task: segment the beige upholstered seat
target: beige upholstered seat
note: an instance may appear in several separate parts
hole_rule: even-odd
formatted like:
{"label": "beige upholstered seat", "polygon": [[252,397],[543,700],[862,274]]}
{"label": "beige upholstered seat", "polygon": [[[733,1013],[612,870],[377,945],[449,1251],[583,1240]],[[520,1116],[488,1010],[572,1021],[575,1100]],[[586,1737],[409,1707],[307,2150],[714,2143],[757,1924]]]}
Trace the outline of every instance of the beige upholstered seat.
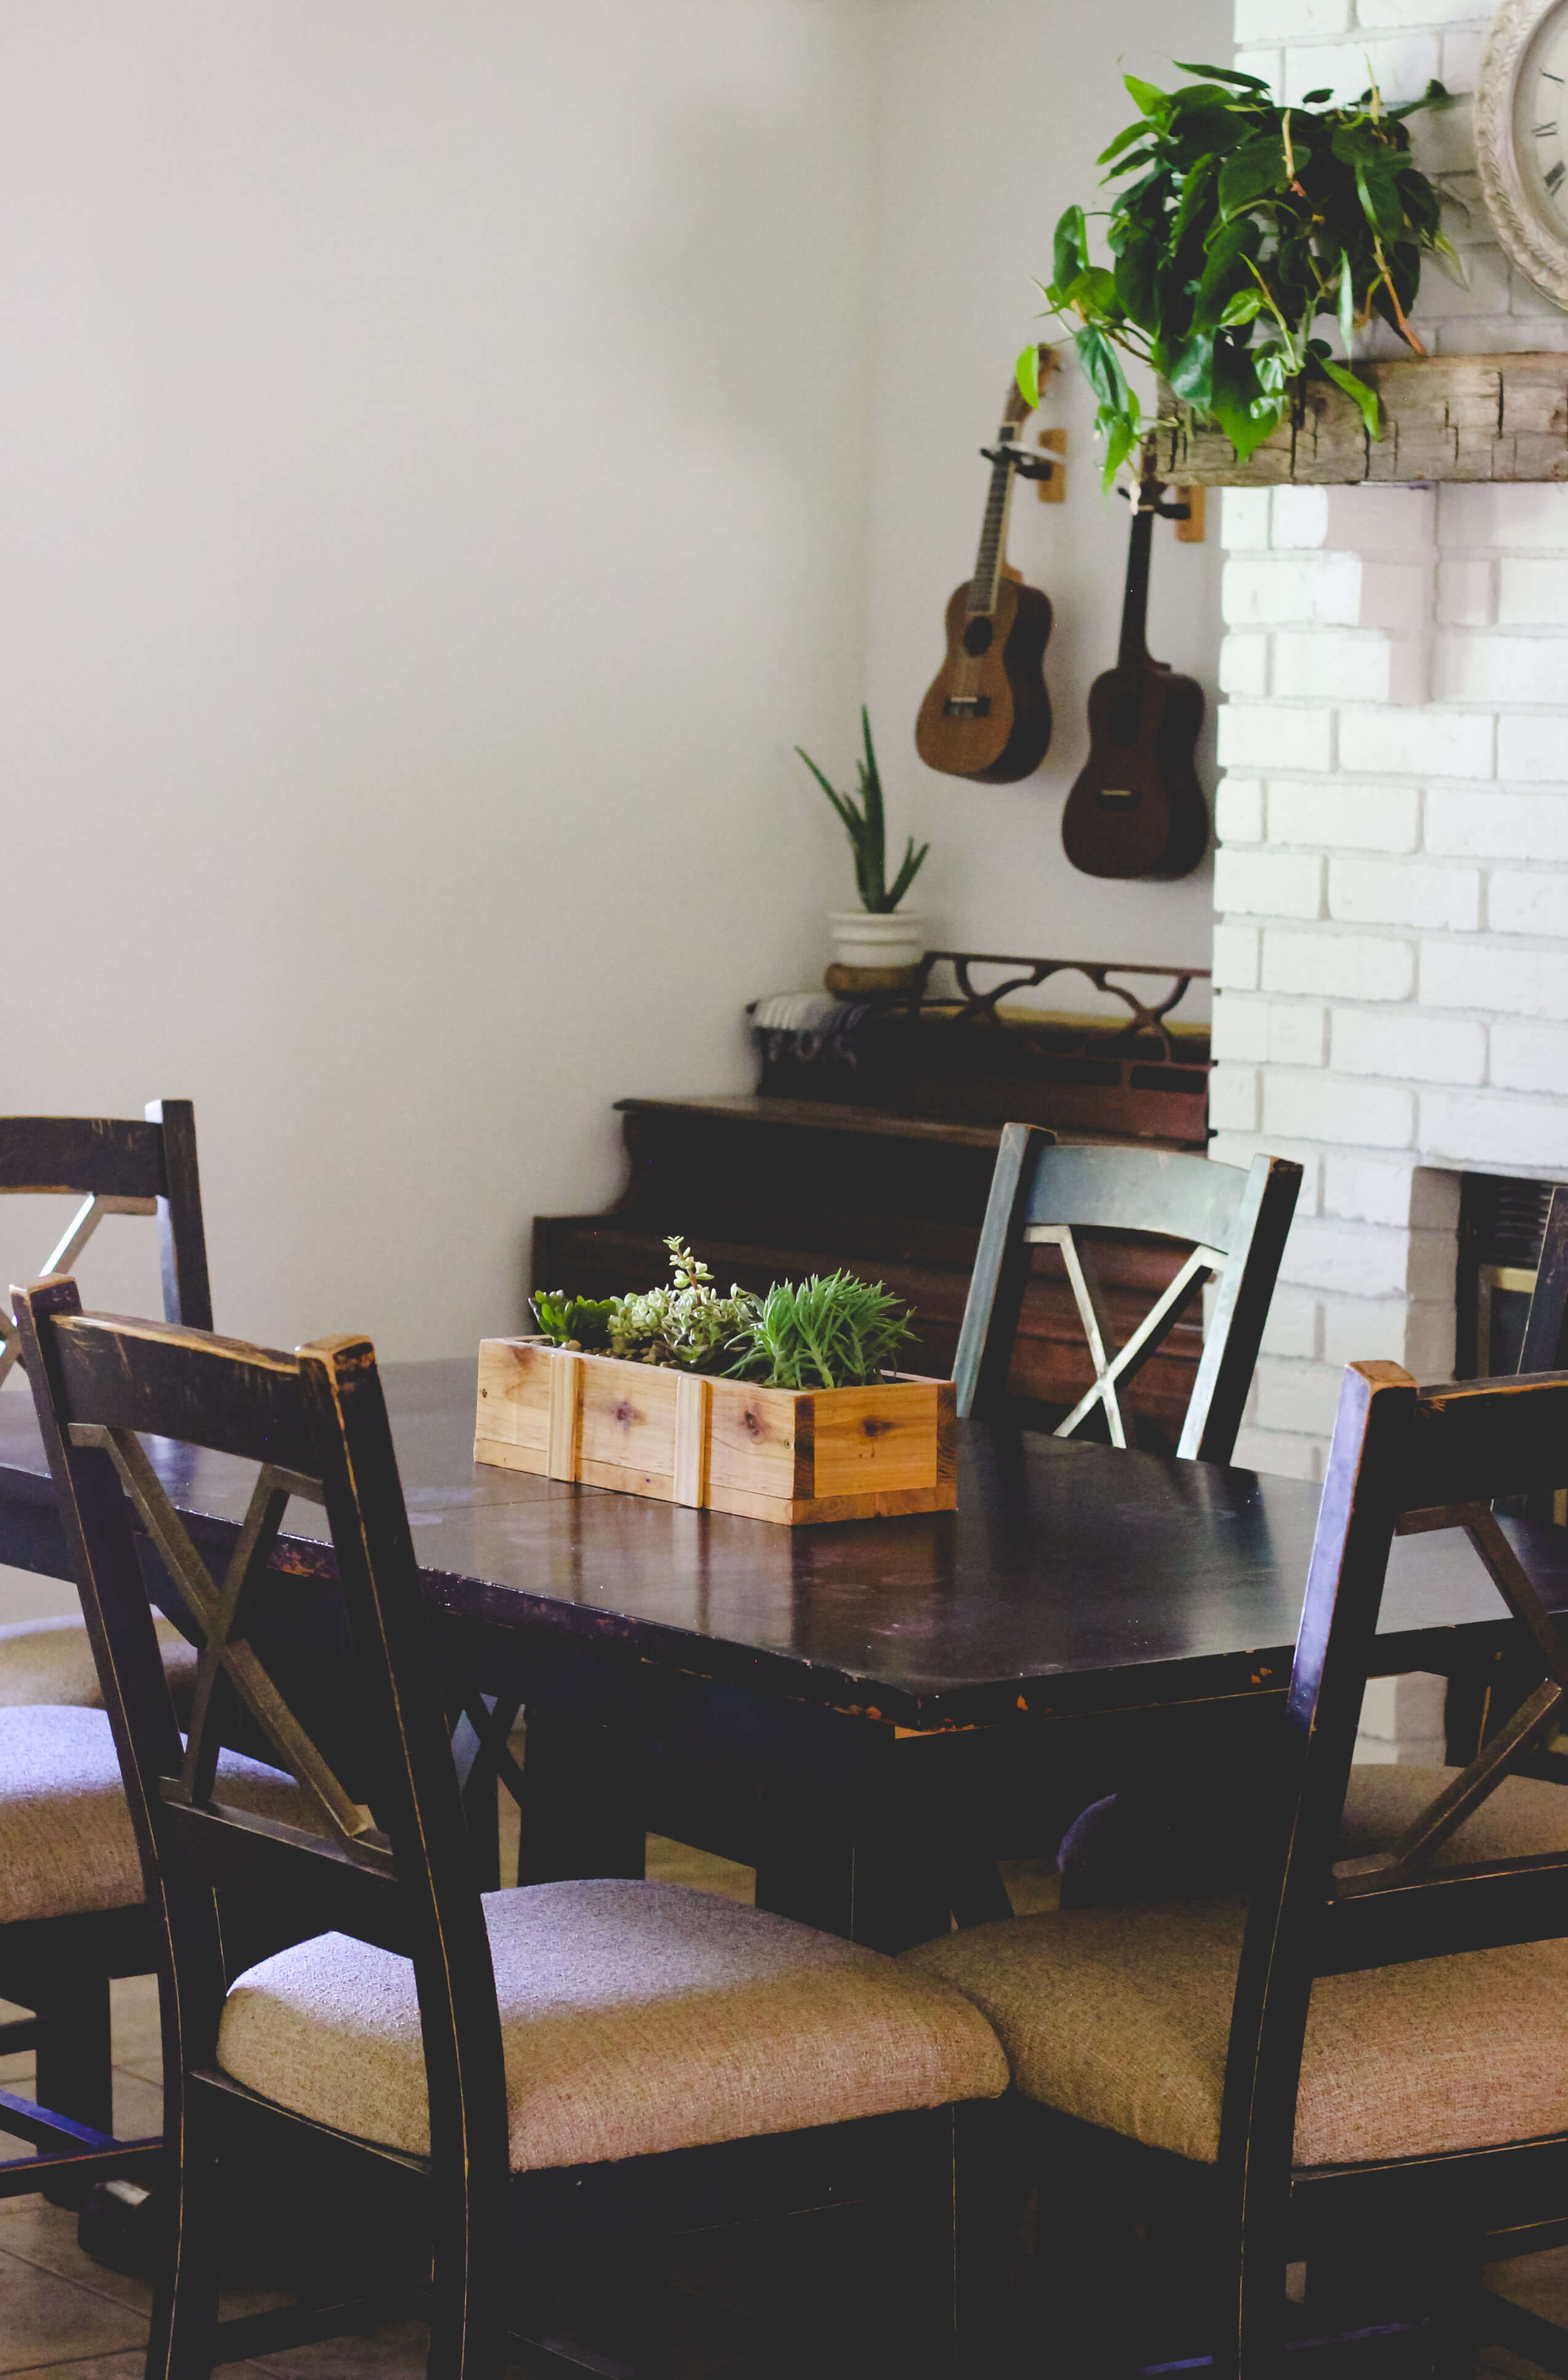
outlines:
{"label": "beige upholstered seat", "polygon": [[[483,1897],[502,2021],[514,2171],[622,2158],[1002,2094],[1008,2065],[991,2029],[960,1995],[902,1963],[791,1921],[675,1885],[606,1880],[547,1884]],[[229,1992],[219,2034],[218,2065],[262,2096],[340,2131],[418,2155],[430,2151],[428,2104],[413,1970],[408,1961],[334,1933],[283,1951],[239,1976]]]}
{"label": "beige upholstered seat", "polygon": [[[1435,1857],[1434,1865],[1470,1860],[1513,1857],[1568,1848],[1568,1788],[1532,1779],[1507,1778]],[[1359,1764],[1352,1769],[1342,1829],[1342,1855],[1352,1858],[1388,1846],[1460,1772],[1456,1769]]]}
{"label": "beige upholstered seat", "polygon": [[[63,1616],[0,1626],[0,1709],[40,1705],[74,1706],[102,1709],[103,1698],[85,1621]],[[156,1625],[165,1670],[180,1709],[186,1707],[194,1682],[198,1654],[169,1621],[158,1616]]]}
{"label": "beige upholstered seat", "polygon": [[[997,2028],[1022,2095],[1040,2104],[1196,2161],[1217,2156],[1223,2074],[1246,1906],[1234,1900],[1097,1908],[1003,1922],[944,1937],[906,1953],[905,1964],[962,1988]],[[1439,2154],[1568,2131],[1568,1940],[1493,1949],[1319,1980],[1314,1985],[1298,2103],[1295,2157],[1300,2167]],[[1568,1843],[1568,1790],[1510,1779],[1443,1849],[1444,1861],[1501,1856]],[[1379,1848],[1428,1802],[1445,1773],[1389,1768],[1359,1770],[1347,1821],[1347,1854]]]}
{"label": "beige upholstered seat", "polygon": [[[0,1925],[131,1905],[142,1900],[142,1878],[121,1774],[106,1713],[72,1706],[30,1706],[0,1710]],[[292,1779],[237,1754],[221,1756],[218,1796],[298,1826],[312,1827],[303,1796]]]}

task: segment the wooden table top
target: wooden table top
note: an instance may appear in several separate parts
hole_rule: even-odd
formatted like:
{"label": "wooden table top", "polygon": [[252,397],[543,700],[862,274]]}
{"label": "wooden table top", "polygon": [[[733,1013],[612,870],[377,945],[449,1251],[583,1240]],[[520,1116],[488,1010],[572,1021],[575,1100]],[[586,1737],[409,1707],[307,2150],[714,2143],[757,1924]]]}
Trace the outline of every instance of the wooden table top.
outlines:
{"label": "wooden table top", "polygon": [[[1316,1516],[1318,1489],[1286,1478],[1036,1436],[1003,1426],[961,1425],[957,1512],[792,1529],[473,1464],[474,1363],[390,1366],[384,1374],[406,1495],[429,1593],[437,1608],[495,1626],[549,1633],[689,1673],[925,1730],[1279,1689],[1286,1682]],[[1380,1669],[1447,1668],[1456,1631],[1505,1633],[1502,1605],[1465,1539],[1455,1532],[1396,1541],[1384,1601]],[[151,1442],[149,1451],[200,1541],[222,1545],[241,1519],[253,1475],[232,1459]],[[53,1502],[30,1399],[0,1394],[0,1511]],[[1568,1531],[1508,1524],[1552,1609],[1568,1610]],[[298,1501],[287,1512],[278,1566],[304,1575],[332,1575],[322,1512]]]}

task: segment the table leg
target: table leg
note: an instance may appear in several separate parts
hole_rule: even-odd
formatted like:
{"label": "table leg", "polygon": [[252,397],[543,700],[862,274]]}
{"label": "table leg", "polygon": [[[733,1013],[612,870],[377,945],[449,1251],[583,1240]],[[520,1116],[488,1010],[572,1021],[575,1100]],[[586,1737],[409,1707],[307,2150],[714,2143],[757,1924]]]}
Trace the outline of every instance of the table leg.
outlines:
{"label": "table leg", "polygon": [[645,1829],[632,1753],[621,1731],[537,1707],[528,1710],[517,1881],[529,1884],[584,1877],[641,1877],[645,1872]]}
{"label": "table leg", "polygon": [[898,1814],[866,1811],[833,1814],[798,1810],[781,1812],[757,1868],[756,1905],[892,1953],[948,1930],[952,1900],[953,1850],[943,1835],[922,1828],[916,1810]]}
{"label": "table leg", "polygon": [[756,1864],[756,1906],[853,1939],[856,1902],[856,1845],[851,1829],[840,1819],[783,1818],[769,1829],[771,1838]]}

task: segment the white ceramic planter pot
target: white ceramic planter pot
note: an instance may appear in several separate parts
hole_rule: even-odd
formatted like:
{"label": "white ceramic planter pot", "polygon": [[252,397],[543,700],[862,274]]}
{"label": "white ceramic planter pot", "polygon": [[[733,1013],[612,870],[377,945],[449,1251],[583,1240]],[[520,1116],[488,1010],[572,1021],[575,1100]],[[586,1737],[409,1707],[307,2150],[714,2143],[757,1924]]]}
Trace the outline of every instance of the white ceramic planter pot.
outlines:
{"label": "white ceramic planter pot", "polygon": [[857,909],[828,912],[834,961],[845,966],[879,969],[908,967],[918,965],[925,951],[926,919],[923,913],[902,909],[885,914]]}

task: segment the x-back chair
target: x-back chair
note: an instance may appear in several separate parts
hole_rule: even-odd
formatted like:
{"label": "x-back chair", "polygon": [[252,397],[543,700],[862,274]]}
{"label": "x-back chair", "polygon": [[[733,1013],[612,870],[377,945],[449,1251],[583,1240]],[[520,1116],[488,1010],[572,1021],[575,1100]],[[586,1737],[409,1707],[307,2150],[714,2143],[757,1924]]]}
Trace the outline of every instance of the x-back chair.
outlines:
{"label": "x-back chair", "polygon": [[[1011,1123],[1003,1128],[954,1362],[958,1415],[991,1415],[1003,1405],[1033,1245],[1050,1244],[1059,1248],[1094,1366],[1095,1381],[1055,1430],[1070,1436],[1099,1409],[1115,1447],[1129,1443],[1120,1397],[1213,1280],[1218,1293],[1178,1446],[1179,1455],[1223,1463],[1231,1458],[1303,1174],[1292,1160],[1258,1155],[1246,1171],[1193,1155],[1142,1148],[1062,1145],[1041,1128]],[[1093,1228],[1186,1241],[1192,1252],[1121,1348],[1112,1343],[1089,1251],[1076,1235]]]}
{"label": "x-back chair", "polygon": [[[192,1103],[179,1099],[149,1102],[143,1119],[0,1116],[0,1195],[74,1196],[81,1202],[41,1269],[47,1273],[72,1271],[103,1219],[112,1214],[157,1217],[164,1319],[210,1330],[213,1319]],[[78,1620],[18,1622],[0,1628],[0,1706],[98,1704],[98,1681],[84,1630]],[[21,1359],[20,1342],[8,1306],[0,1299],[0,1384]],[[177,1632],[165,1622],[160,1631],[167,1658],[177,1674],[189,1674],[190,1662]]]}
{"label": "x-back chair", "polygon": [[[877,1953],[715,1897],[643,1881],[566,1882],[481,1894],[373,1350],[359,1338],[318,1342],[287,1356],[171,1327],[81,1313],[74,1281],[55,1280],[18,1294],[18,1321],[161,1936],[166,2124],[178,2166],[175,2256],[155,2304],[148,2374],[198,2380],[235,2338],[218,2338],[216,2181],[236,2134],[291,2163],[340,2153],[425,2193],[434,2246],[430,2371],[446,2380],[496,2374],[504,2358],[504,2284],[557,2224],[581,2225],[594,2209],[671,2228],[696,2209],[819,2204],[837,2195],[885,2194],[907,2221],[928,2341],[951,2345],[954,2128],[960,2103],[998,2097],[1008,2078],[994,2035],[962,1996]],[[354,1792],[269,1674],[251,1638],[268,1595],[268,1560],[291,1497],[324,1504],[350,1640],[339,1684],[361,1719],[366,1775]],[[258,1466],[248,1515],[223,1583],[209,1576],[141,1447],[144,1435],[211,1449]],[[204,1641],[188,1746],[181,1747],[131,1533],[133,1509],[164,1552]],[[225,1705],[247,1706],[299,1782],[310,1827],[237,1810],[213,1764]],[[292,1945],[237,1975],[226,1970],[214,1888],[230,1906],[286,1913]],[[253,2318],[242,2351],[263,2351]]]}
{"label": "x-back chair", "polygon": [[[1558,1185],[1550,1199],[1519,1357],[1520,1375],[1568,1370],[1568,1185]],[[1520,1669],[1518,1647],[1501,1647],[1486,1669],[1471,1670],[1449,1683],[1444,1719],[1449,1758],[1463,1761],[1531,1689],[1528,1658]],[[1548,1523],[1563,1518],[1568,1500],[1561,1488],[1525,1498],[1521,1509],[1531,1519]],[[1549,1745],[1536,1754],[1536,1770],[1561,1782],[1568,1780],[1568,1756]]]}
{"label": "x-back chair", "polygon": [[[98,1700],[97,1676],[82,1622],[61,1620],[0,1628],[0,1993],[36,2014],[0,2026],[0,2049],[35,2051],[35,2099],[0,2095],[0,2129],[37,2143],[39,2156],[0,2167],[0,2195],[43,2188],[53,2196],[78,2197],[94,2182],[144,2170],[160,2143],[116,2143],[112,2137],[111,1979],[151,1972],[154,1944],[108,1724],[102,1711],[80,1707]],[[74,1262],[105,1214],[140,1213],[159,1219],[165,1310],[206,1326],[211,1317],[192,1109],[187,1100],[152,1103],[143,1120],[0,1117],[0,1194],[72,1195],[81,1200],[51,1260]],[[9,1311],[0,1300],[0,1382],[20,1360],[20,1341]],[[192,1667],[194,1657],[166,1622],[161,1627],[176,1670]]]}
{"label": "x-back chair", "polygon": [[[1212,1281],[1216,1296],[1177,1448],[1178,1455],[1223,1463],[1231,1460],[1303,1173],[1295,1161],[1259,1154],[1246,1170],[1194,1155],[1139,1148],[1059,1144],[1049,1131],[1014,1122],[1003,1128],[955,1357],[958,1415],[989,1417],[1008,1409],[1008,1380],[1034,1245],[1058,1248],[1085,1332],[1095,1379],[1053,1433],[1067,1438],[1100,1413],[1114,1447],[1127,1447],[1130,1424],[1120,1399]],[[1136,1755],[1111,1775],[1090,1761],[1055,1768],[1040,1817],[1051,1844],[1063,1836],[1071,1892],[1080,1890],[1077,1870],[1104,1863],[1103,1843],[1138,1827],[1149,1763]],[[1190,1252],[1140,1322],[1118,1349],[1113,1343],[1084,1231],[1097,1228],[1186,1242]],[[961,1921],[994,1912],[1006,1898],[993,1866],[970,1849],[957,1852],[953,1890]],[[1171,1807],[1170,1784],[1161,1779],[1153,1789],[1161,1811]]]}
{"label": "x-back chair", "polygon": [[[1568,1374],[1418,1390],[1397,1366],[1353,1365],[1343,1386],[1278,1751],[1278,1773],[1246,1789],[1270,1794],[1270,1846],[1248,1906],[1238,1900],[1100,1908],[981,1926],[906,1954],[926,1971],[961,1985],[997,2025],[1054,2169],[1082,2189],[1094,2173],[1146,2206],[1197,2204],[1207,2212],[1213,2265],[1207,2364],[1181,2365],[1255,2380],[1283,2371],[1286,2257],[1307,2259],[1310,2308],[1315,2265],[1358,2242],[1423,2244],[1429,2266],[1427,2302],[1394,2310],[1389,2336],[1423,2324],[1442,2372],[1474,2374],[1477,2343],[1501,2340],[1555,2372],[1568,2371],[1568,2335],[1482,2290],[1480,2265],[1568,2238],[1568,1790],[1513,1772],[1561,1719],[1568,1695],[1568,1647],[1492,1501],[1544,1492],[1568,1480]],[[1492,1578],[1541,1682],[1464,1772],[1385,1771],[1384,1808],[1345,1812],[1352,1758],[1393,1534],[1461,1529]]]}

